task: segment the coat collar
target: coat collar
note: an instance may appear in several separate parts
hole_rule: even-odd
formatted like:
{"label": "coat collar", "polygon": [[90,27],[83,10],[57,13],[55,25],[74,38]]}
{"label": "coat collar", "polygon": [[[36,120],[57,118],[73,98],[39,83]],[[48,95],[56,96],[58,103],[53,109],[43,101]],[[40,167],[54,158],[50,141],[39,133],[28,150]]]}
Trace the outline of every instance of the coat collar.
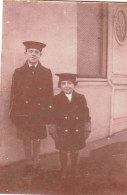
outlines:
{"label": "coat collar", "polygon": [[[42,67],[43,69],[43,67],[40,62],[39,60],[36,68],[36,70],[40,70]],[[26,61],[24,65],[24,69],[29,70],[29,68],[28,61]]]}
{"label": "coat collar", "polygon": [[78,94],[74,91],[73,90],[72,97],[71,101],[70,102],[64,92],[61,92],[60,95],[62,98],[63,99],[68,102],[70,103],[74,103],[73,102],[76,97],[76,94]]}

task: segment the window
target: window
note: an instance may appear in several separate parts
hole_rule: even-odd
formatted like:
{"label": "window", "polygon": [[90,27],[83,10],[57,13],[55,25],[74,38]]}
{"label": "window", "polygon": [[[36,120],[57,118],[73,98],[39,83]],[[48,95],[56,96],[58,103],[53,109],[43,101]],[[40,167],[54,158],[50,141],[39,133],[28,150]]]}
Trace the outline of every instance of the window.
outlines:
{"label": "window", "polygon": [[77,73],[79,76],[79,78],[106,78],[106,45],[107,19],[107,8],[105,3],[97,3],[99,2],[93,3],[88,3],[84,2],[86,3],[78,3],[77,6]]}

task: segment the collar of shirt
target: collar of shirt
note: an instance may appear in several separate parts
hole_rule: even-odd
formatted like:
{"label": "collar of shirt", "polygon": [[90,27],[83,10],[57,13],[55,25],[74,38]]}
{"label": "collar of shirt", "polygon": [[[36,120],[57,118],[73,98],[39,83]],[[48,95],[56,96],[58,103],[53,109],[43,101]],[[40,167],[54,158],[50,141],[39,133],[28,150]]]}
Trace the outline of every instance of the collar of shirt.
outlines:
{"label": "collar of shirt", "polygon": [[37,67],[38,63],[33,65],[28,62],[28,66],[30,67],[35,66],[35,69]]}
{"label": "collar of shirt", "polygon": [[72,93],[68,94],[65,93],[65,94],[69,101],[71,101],[72,97]]}

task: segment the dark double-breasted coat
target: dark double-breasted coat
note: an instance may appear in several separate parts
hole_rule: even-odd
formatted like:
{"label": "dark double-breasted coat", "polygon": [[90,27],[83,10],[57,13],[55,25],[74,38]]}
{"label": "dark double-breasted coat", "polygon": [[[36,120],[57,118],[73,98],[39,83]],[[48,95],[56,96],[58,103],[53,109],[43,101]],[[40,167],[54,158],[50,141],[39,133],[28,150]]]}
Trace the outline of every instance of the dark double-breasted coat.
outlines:
{"label": "dark double-breasted coat", "polygon": [[48,112],[50,111],[51,107],[50,102],[50,98],[52,98],[53,94],[53,90],[52,75],[50,69],[48,69],[41,65],[39,61],[37,67],[33,69],[33,68],[29,67],[27,62],[26,61],[25,65],[15,70],[13,77],[11,92],[11,109],[10,116],[13,122],[16,126],[17,128],[18,138],[21,139],[25,138],[27,136],[37,139],[45,138],[47,136],[45,124],[48,123]]}
{"label": "dark double-breasted coat", "polygon": [[85,145],[85,123],[90,121],[91,119],[89,115],[89,109],[88,109],[86,100],[84,96],[84,95],[78,93],[74,91],[73,90],[72,99],[70,103],[69,101],[65,94],[62,92],[54,97],[54,105],[55,115],[54,113],[55,118],[55,122],[57,130],[58,139],[56,139],[55,144],[57,149],[64,150],[77,150],[82,149]]}

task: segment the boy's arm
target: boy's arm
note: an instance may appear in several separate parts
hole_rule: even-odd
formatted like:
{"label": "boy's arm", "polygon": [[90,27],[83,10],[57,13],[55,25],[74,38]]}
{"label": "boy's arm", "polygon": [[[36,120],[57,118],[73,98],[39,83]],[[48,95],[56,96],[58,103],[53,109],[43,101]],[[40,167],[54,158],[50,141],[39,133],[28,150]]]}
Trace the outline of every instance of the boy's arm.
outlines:
{"label": "boy's arm", "polygon": [[12,78],[11,92],[10,95],[10,118],[13,120],[12,116],[13,118],[13,107],[15,94],[15,90],[16,86],[15,87],[16,81],[15,82],[16,78],[16,71],[15,71]]}
{"label": "boy's arm", "polygon": [[81,103],[82,105],[82,110],[84,117],[84,119],[86,123],[91,121],[91,119],[88,106],[87,107],[87,102],[84,95],[82,95]]}
{"label": "boy's arm", "polygon": [[91,120],[90,122],[86,122],[85,125],[85,138],[87,139],[89,136],[91,132]]}
{"label": "boy's arm", "polygon": [[45,123],[47,126],[51,124],[53,124],[53,116],[52,118],[54,110],[53,105],[53,83],[52,74],[50,69],[48,69],[47,76],[47,80],[46,84],[45,88],[46,86],[46,91],[47,91],[45,100],[46,104],[45,117]]}
{"label": "boy's arm", "polygon": [[53,80],[51,70],[49,69],[48,75],[49,73],[48,78],[48,84],[47,82],[48,91],[49,99],[51,97],[52,99],[53,93]]}
{"label": "boy's arm", "polygon": [[81,97],[83,97],[82,101],[83,109],[85,117],[85,138],[87,139],[89,136],[91,132],[91,119],[88,106],[87,107],[87,102],[84,95]]}

